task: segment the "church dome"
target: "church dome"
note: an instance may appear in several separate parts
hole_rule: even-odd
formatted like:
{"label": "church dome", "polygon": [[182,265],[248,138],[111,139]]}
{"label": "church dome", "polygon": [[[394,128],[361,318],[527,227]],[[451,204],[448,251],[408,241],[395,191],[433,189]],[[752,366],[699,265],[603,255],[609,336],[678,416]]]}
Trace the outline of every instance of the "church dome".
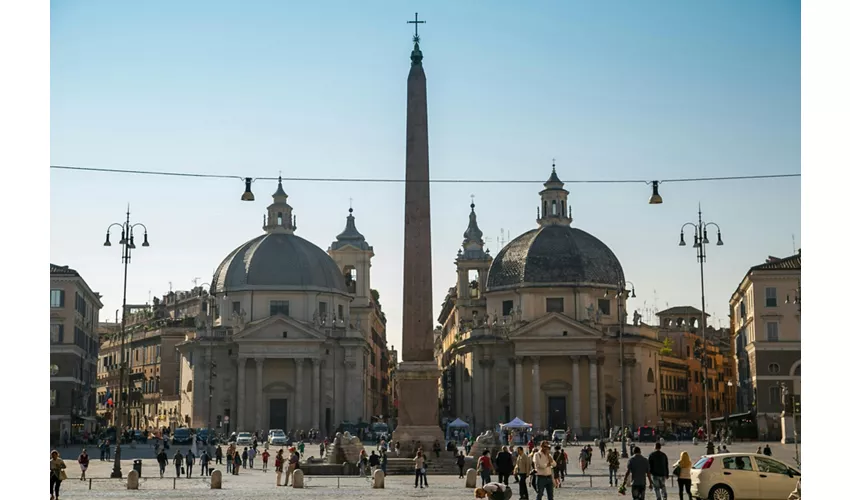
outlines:
{"label": "church dome", "polygon": [[586,232],[568,225],[545,225],[521,235],[505,246],[494,259],[488,274],[487,291],[494,291],[524,287],[581,286],[619,286],[624,278],[623,270],[615,254],[600,240]]}
{"label": "church dome", "polygon": [[271,232],[248,241],[231,252],[218,267],[213,277],[212,288],[215,293],[221,293],[242,290],[303,290],[347,293],[342,274],[334,260],[320,248],[307,240],[290,233]]}
{"label": "church dome", "polygon": [[243,290],[294,291],[314,291],[348,293],[341,271],[333,259],[318,246],[294,234],[297,226],[279,177],[277,190],[273,195],[273,203],[268,206],[263,228],[267,232],[243,244],[230,253],[218,267],[214,274],[211,288],[214,293],[225,293]]}

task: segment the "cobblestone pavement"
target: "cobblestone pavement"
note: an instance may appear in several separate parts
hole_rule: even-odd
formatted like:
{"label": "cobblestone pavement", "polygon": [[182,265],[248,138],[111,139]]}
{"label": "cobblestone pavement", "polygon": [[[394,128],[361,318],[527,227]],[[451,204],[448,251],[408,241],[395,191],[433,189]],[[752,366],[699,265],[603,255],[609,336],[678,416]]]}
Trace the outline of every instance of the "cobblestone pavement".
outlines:
{"label": "cobblestone pavement", "polygon": [[[366,499],[374,500],[408,498],[429,498],[438,499],[472,498],[472,490],[464,488],[463,480],[454,476],[430,476],[428,489],[413,489],[414,476],[387,476],[385,490],[372,490],[367,478],[345,477],[339,480],[335,477],[306,476],[304,489],[276,487],[271,458],[269,473],[262,473],[260,459],[255,462],[255,469],[242,470],[239,476],[223,474],[223,490],[210,490],[209,478],[194,477],[199,474],[200,466],[196,464],[192,479],[180,478],[175,480],[175,467],[169,464],[163,479],[159,479],[158,466],[149,447],[139,446],[135,449],[123,448],[122,471],[125,479],[108,479],[113,466],[111,461],[100,462],[98,451],[92,456],[87,478],[92,478],[91,484],[79,480],[79,468],[75,461],[80,448],[59,449],[67,463],[69,479],[61,485],[61,498],[158,499],[186,499],[191,498],[236,499],[265,497],[271,494],[280,498]],[[621,498],[614,488],[608,487],[607,466],[597,450],[585,476],[577,472],[577,447],[567,447],[570,463],[565,487],[555,491],[555,498],[579,498],[586,500]],[[668,443],[663,450],[673,463],[682,451],[688,451],[693,459],[704,453],[704,445],[695,446],[689,443]],[[126,491],[126,475],[132,468],[132,458],[143,459],[143,471],[139,491]],[[794,465],[794,446],[771,443],[774,457]],[[729,447],[729,451],[754,451],[762,443],[735,443]],[[318,446],[308,446],[304,455],[318,455]],[[644,455],[651,451],[651,443],[643,443]],[[677,496],[668,482],[670,499]],[[519,490],[511,483],[516,499]],[[171,447],[169,456],[173,455],[177,448]],[[180,450],[185,454],[185,447]]]}

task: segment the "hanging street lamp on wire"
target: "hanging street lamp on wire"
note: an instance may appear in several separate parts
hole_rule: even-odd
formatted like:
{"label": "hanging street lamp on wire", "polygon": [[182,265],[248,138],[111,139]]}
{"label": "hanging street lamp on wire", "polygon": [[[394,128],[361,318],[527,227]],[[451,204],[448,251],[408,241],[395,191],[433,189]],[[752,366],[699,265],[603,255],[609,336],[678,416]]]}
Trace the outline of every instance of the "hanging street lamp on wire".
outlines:
{"label": "hanging street lamp on wire", "polygon": [[[119,373],[119,391],[120,399],[114,410],[115,414],[114,422],[116,429],[116,446],[113,470],[110,478],[122,478],[120,462],[121,458],[121,439],[124,427],[129,424],[130,419],[129,415],[130,407],[127,400],[130,393],[129,380],[125,396],[124,381],[127,366],[126,345],[127,280],[129,263],[130,263],[132,250],[136,249],[134,233],[136,228],[141,226],[144,230],[142,247],[150,247],[146,225],[139,223],[131,224],[129,206],[128,206],[124,223],[114,223],[108,226],[104,246],[112,246],[110,239],[110,231],[113,226],[121,227],[121,238],[118,244],[121,246],[123,268],[123,291],[121,325],[120,333],[121,337],[121,358]],[[122,425],[121,418],[126,411],[126,421]]]}
{"label": "hanging street lamp on wire", "polygon": [[711,426],[707,385],[708,378],[707,347],[705,317],[704,263],[706,259],[706,247],[710,242],[708,237],[707,228],[712,225],[717,231],[717,246],[724,245],[721,235],[720,227],[715,223],[702,221],[701,204],[698,209],[698,223],[687,222],[680,228],[680,239],[679,246],[686,246],[684,228],[690,225],[694,230],[694,241],[693,248],[697,248],[697,257],[700,267],[701,307],[701,317],[700,324],[703,348],[701,358],[703,377],[703,388],[705,400],[705,429],[708,438],[706,448],[708,454],[713,453],[713,445],[711,435]]}

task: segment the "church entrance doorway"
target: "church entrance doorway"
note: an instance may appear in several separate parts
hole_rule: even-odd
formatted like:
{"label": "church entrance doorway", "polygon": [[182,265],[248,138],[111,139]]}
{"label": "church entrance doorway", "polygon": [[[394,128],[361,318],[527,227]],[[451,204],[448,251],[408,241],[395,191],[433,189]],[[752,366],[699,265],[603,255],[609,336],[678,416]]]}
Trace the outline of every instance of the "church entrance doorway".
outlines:
{"label": "church entrance doorway", "polygon": [[555,430],[556,429],[566,429],[566,423],[567,419],[566,410],[566,397],[560,396],[548,397],[548,407],[549,413],[548,417],[549,429]]}
{"label": "church entrance doorway", "polygon": [[269,399],[269,429],[281,429],[285,431],[288,429],[287,424],[287,399]]}

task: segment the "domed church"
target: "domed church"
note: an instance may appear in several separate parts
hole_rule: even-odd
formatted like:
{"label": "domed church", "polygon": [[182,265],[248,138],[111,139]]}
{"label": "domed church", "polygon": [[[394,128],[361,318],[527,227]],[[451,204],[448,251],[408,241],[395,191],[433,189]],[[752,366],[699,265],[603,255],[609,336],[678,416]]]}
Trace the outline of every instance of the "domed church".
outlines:
{"label": "domed church", "polygon": [[[448,292],[439,317],[440,331],[435,343],[436,355],[443,372],[440,389],[443,419],[461,418],[481,432],[518,417],[538,429],[571,429],[587,439],[607,434],[609,429],[620,426],[623,400],[627,426],[658,425],[658,396],[655,382],[660,344],[654,331],[635,317],[630,325],[625,317],[627,293],[621,293],[626,287],[624,271],[614,252],[595,236],[574,226],[568,195],[553,166],[549,179],[544,183],[537,212],[537,226],[512,240],[493,258],[486,249],[473,203],[463,241],[456,260],[457,282]],[[624,323],[623,344],[625,359],[624,396],[620,394],[620,333]]]}
{"label": "domed church", "polygon": [[[357,230],[351,209],[345,228],[327,251],[296,235],[296,221],[280,180],[263,221],[263,234],[242,244],[228,254],[214,272],[210,289],[210,313],[203,319],[196,334],[178,347],[182,355],[181,382],[182,412],[191,418],[194,427],[206,427],[207,421],[227,432],[283,429],[287,431],[316,429],[328,436],[340,422],[368,422],[374,411],[368,398],[371,353],[368,334],[384,330],[379,309],[372,299],[370,284],[372,248]],[[213,372],[211,400],[207,390]]]}

